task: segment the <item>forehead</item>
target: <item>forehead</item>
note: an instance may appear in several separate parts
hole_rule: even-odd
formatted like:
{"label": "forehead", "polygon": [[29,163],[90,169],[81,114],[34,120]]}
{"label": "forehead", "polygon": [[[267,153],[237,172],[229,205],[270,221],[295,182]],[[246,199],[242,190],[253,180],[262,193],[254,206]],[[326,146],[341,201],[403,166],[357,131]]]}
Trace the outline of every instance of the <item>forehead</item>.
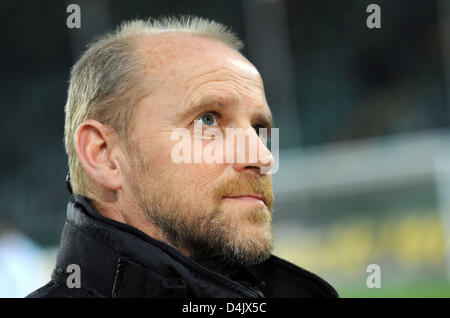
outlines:
{"label": "forehead", "polygon": [[262,80],[258,71],[247,59],[238,52],[216,39],[186,33],[170,32],[170,33],[157,35],[140,41],[140,52],[152,75],[151,95],[165,98],[156,98],[160,106],[164,105],[162,111],[171,109],[177,112],[194,104],[205,96],[217,95],[223,98],[230,98],[246,104],[252,103],[257,104],[269,111],[265,98]]}
{"label": "forehead", "polygon": [[193,77],[205,75],[224,75],[229,77],[235,76],[252,83],[259,88],[263,89],[262,81],[258,70],[243,56],[238,52],[216,39],[189,33],[177,32],[167,32],[145,38],[139,41],[139,50],[141,57],[154,77],[160,82],[168,79],[172,84],[176,81],[185,81],[185,84],[191,82]]}
{"label": "forehead", "polygon": [[179,59],[186,61],[199,57],[206,58],[210,56],[222,57],[227,55],[245,59],[240,53],[218,40],[212,37],[186,32],[165,32],[149,36],[144,35],[137,37],[137,45],[140,50],[152,65],[154,67],[166,65],[167,66],[175,62]]}

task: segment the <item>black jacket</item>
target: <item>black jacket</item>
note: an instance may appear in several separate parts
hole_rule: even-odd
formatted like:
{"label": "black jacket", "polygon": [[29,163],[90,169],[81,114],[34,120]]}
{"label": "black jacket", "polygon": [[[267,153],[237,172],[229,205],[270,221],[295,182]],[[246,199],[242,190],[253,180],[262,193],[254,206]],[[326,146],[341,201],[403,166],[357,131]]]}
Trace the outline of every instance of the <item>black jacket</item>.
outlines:
{"label": "black jacket", "polygon": [[[260,264],[244,270],[234,279],[227,278],[204,267],[184,256],[171,246],[156,240],[135,228],[103,216],[94,209],[87,199],[81,196],[73,196],[68,204],[67,218],[63,231],[55,268],[52,274],[50,282],[26,297],[221,297],[246,298],[269,297],[322,297],[333,298],[338,296],[335,290],[326,282],[317,276],[307,271],[274,256]],[[80,267],[81,288],[69,288],[66,282],[72,270],[67,271],[69,264],[76,264]]]}

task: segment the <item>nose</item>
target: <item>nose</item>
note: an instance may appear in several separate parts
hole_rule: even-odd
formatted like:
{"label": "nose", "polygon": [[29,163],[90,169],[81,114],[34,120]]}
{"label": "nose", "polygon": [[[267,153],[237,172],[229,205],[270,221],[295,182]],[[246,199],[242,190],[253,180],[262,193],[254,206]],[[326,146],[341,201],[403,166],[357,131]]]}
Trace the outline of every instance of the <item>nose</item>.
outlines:
{"label": "nose", "polygon": [[233,169],[237,172],[253,171],[255,173],[260,174],[265,173],[261,171],[269,171],[274,164],[274,158],[271,152],[265,144],[263,139],[259,136],[253,128],[241,129],[238,128],[234,133],[236,137],[235,139],[233,135],[234,144],[229,145],[229,142],[232,142],[232,137],[227,133],[226,139],[227,141],[227,151],[231,148],[234,150],[234,154],[232,164]]}

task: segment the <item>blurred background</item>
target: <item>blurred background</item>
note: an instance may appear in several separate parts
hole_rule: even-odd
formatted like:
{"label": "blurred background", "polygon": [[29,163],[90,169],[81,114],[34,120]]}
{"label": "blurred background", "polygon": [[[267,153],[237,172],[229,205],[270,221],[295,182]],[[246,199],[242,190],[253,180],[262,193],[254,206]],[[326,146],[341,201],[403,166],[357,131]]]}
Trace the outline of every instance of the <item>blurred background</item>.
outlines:
{"label": "blurred background", "polygon": [[[49,281],[54,264],[69,195],[64,182],[67,166],[63,143],[64,106],[70,68],[89,41],[127,19],[174,14],[192,14],[211,18],[230,26],[246,44],[244,53],[261,72],[276,126],[280,128],[280,161],[278,173],[274,175],[275,206],[274,223],[276,237],[275,254],[320,275],[334,286],[342,297],[450,297],[450,0],[403,0],[389,1],[339,0],[294,1],[270,0],[197,1],[144,1],[126,0],[30,1],[2,0],[0,8],[0,297],[22,297]],[[73,2],[81,7],[81,29],[66,28],[66,7]],[[372,3],[378,4],[381,10],[381,29],[368,29],[366,7]],[[368,264],[378,264],[381,270],[381,288],[367,288]]]}

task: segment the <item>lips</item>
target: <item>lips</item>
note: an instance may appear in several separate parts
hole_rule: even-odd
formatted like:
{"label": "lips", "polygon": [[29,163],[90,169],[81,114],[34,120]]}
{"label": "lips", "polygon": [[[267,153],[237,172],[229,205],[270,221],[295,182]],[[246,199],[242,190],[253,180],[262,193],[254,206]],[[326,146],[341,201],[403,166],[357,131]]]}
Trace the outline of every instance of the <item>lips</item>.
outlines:
{"label": "lips", "polygon": [[234,199],[243,198],[250,198],[257,199],[263,201],[265,205],[267,205],[267,201],[265,197],[263,195],[251,193],[249,194],[242,194],[230,196],[226,196],[223,198],[230,198]]}

